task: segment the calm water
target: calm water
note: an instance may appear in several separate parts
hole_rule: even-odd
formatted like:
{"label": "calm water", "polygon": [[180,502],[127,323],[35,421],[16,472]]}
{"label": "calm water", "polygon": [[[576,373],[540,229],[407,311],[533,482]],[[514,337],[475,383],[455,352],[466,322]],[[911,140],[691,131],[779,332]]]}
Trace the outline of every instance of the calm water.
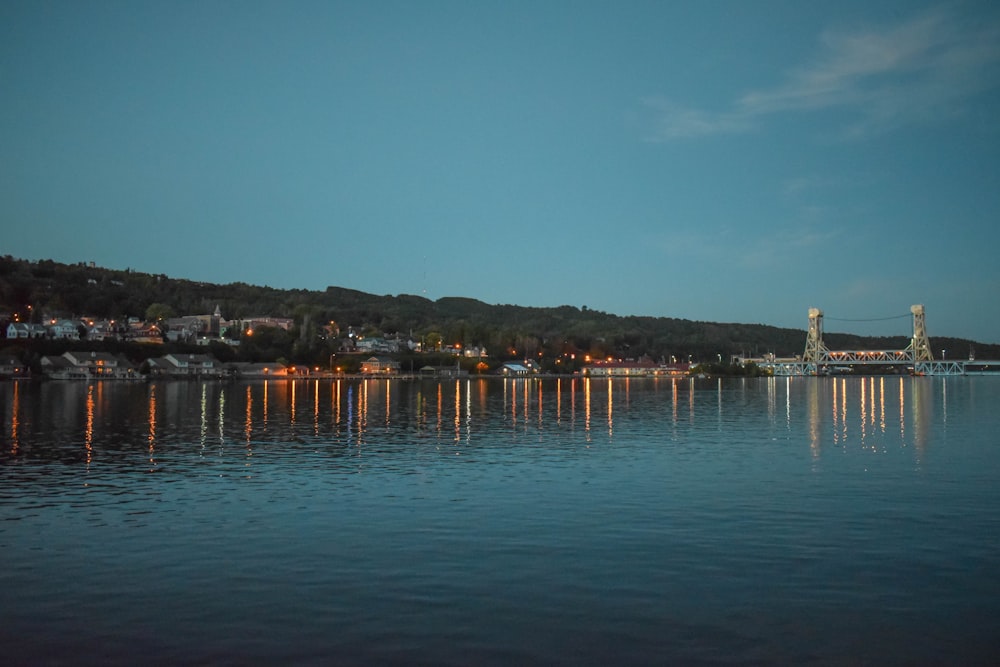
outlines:
{"label": "calm water", "polygon": [[4,664],[406,664],[461,665],[996,664],[1000,659],[1000,381],[996,378],[894,378],[730,380],[585,380],[311,381],[223,384],[189,382],[0,384],[0,642]]}

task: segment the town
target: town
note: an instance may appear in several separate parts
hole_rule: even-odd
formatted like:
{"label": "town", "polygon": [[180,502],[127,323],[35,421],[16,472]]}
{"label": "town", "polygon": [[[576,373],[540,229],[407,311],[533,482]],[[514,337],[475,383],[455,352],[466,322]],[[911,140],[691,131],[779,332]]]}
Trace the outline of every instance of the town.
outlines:
{"label": "town", "polygon": [[[553,375],[615,377],[792,374],[799,372],[901,372],[907,367],[877,368],[878,357],[855,357],[851,364],[816,356],[824,350],[904,350],[911,344],[912,336],[870,338],[851,334],[826,332],[809,347],[805,330],[757,324],[702,322],[670,317],[622,316],[582,306],[531,307],[487,303],[463,296],[432,299],[411,294],[375,295],[332,285],[323,290],[285,290],[242,283],[214,284],[135,271],[100,268],[93,262],[63,264],[49,260],[30,261],[0,256],[0,377],[141,379],[162,377],[257,378],[340,376],[417,377]],[[957,351],[975,350],[977,359],[1000,359],[1000,346],[937,336],[923,346],[940,352],[938,359],[953,364]],[[804,359],[804,348],[812,349],[812,358]]]}
{"label": "town", "polygon": [[[328,365],[293,364],[281,359],[266,361],[240,361],[227,352],[269,330],[293,331],[294,319],[266,316],[228,320],[217,307],[211,314],[161,318],[150,322],[133,317],[123,321],[90,318],[68,319],[41,317],[45,324],[19,321],[18,315],[5,328],[7,342],[47,341],[80,344],[113,342],[148,351],[154,347],[171,343],[202,348],[199,352],[173,352],[147,356],[137,364],[124,353],[82,348],[69,350],[59,354],[40,354],[36,368],[9,354],[0,358],[0,377],[16,378],[38,376],[62,380],[133,380],[158,378],[247,379],[362,376],[367,377],[463,377],[475,374],[514,377],[549,374],[535,358],[491,362],[486,347],[443,343],[439,336],[427,336],[420,340],[396,334],[376,336],[358,334],[351,326],[345,333],[332,321],[321,327],[323,338],[333,342]],[[646,356],[638,359],[594,358],[584,354],[577,365],[575,351],[567,354],[567,374],[600,377],[628,377],[685,376],[692,370],[691,361],[656,362]],[[433,358],[433,363],[416,363],[421,359]],[[441,363],[450,357],[455,363]]]}

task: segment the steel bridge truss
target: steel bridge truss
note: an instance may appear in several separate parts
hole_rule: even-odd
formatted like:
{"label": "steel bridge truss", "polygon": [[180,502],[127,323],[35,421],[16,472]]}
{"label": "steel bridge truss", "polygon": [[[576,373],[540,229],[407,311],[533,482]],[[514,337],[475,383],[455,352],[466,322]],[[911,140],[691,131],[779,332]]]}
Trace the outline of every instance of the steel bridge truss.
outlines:
{"label": "steel bridge truss", "polygon": [[823,342],[823,312],[816,308],[809,308],[809,325],[804,353],[801,360],[776,360],[759,364],[777,376],[811,376],[848,371],[852,367],[858,365],[905,365],[916,375],[950,376],[955,375],[1000,375],[1000,361],[978,361],[972,360],[934,361],[925,324],[925,313],[923,305],[914,305],[910,308],[913,319],[913,334],[909,345],[901,350],[854,350],[830,351]]}
{"label": "steel bridge truss", "polygon": [[904,364],[913,365],[919,362],[933,362],[928,336],[926,332],[924,307],[920,305],[913,305],[910,310],[913,317],[913,334],[909,345],[904,350],[858,350],[830,351],[823,342],[823,312],[816,308],[809,308],[809,324],[803,362],[812,366],[818,373],[823,366],[838,365],[881,365]]}
{"label": "steel bridge truss", "polygon": [[866,351],[862,350],[840,351],[830,351],[824,349],[816,363],[826,365],[853,365],[857,364],[868,365],[881,365],[906,363],[912,366],[916,361],[916,353],[909,347],[903,350],[887,351]]}
{"label": "steel bridge truss", "polygon": [[970,374],[968,367],[968,363],[964,361],[932,361],[928,362],[920,362],[915,365],[915,375],[932,375],[936,376],[949,375],[965,375]]}
{"label": "steel bridge truss", "polygon": [[817,308],[809,308],[809,324],[806,343],[802,361],[771,365],[772,371],[777,375],[814,375],[825,374],[832,368],[860,365],[906,365],[919,374],[961,374],[962,370],[958,365],[934,362],[925,325],[925,313],[923,305],[914,305],[910,308],[913,320],[913,334],[908,346],[901,350],[829,350],[823,340],[823,311]]}

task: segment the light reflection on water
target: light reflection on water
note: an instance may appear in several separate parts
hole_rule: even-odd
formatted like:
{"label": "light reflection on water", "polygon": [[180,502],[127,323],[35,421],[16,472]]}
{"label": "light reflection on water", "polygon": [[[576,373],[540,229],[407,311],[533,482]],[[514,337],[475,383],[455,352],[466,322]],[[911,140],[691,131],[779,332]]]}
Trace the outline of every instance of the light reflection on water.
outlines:
{"label": "light reflection on water", "polygon": [[[1000,455],[993,444],[1000,387],[993,378],[870,377],[738,380],[508,379],[273,381],[245,384],[181,382],[0,384],[0,558],[0,591],[17,603],[0,606],[0,640],[16,663],[129,664],[136,662],[237,664],[252,662],[339,664],[775,664],[990,664],[1000,650],[1000,579],[994,570],[1000,556]],[[101,655],[79,651],[97,643]]]}
{"label": "light reflection on water", "polygon": [[[804,432],[812,458],[821,459],[825,449],[850,446],[877,452],[899,447],[912,449],[918,464],[933,429],[946,432],[948,416],[947,381],[901,377],[830,378],[825,380],[772,378],[756,381],[710,381],[702,386],[689,379],[655,380],[557,379],[549,381],[464,379],[435,382],[350,381],[271,381],[242,385],[155,383],[143,384],[149,468],[156,468],[160,433],[172,444],[190,437],[192,408],[197,407],[197,440],[203,458],[213,446],[222,452],[235,438],[236,425],[248,460],[259,442],[322,441],[362,451],[369,442],[383,446],[385,438],[433,437],[471,446],[495,445],[497,429],[502,427],[515,441],[552,436],[556,445],[569,434],[581,434],[584,443],[616,441],[616,427],[627,421],[626,439],[634,437],[637,414],[645,431],[655,431],[676,440],[691,432],[703,432],[711,422],[720,432],[748,419],[786,439]],[[8,462],[72,454],[59,434],[72,434],[82,421],[83,456],[87,466],[109,453],[101,451],[102,439],[128,437],[137,386],[108,383],[29,385],[15,381],[4,391]],[[25,422],[23,392],[31,391],[32,410],[45,412]],[[20,451],[36,434],[45,450]],[[767,399],[764,407],[754,404],[760,393]],[[227,404],[236,401],[236,413],[227,412]]]}

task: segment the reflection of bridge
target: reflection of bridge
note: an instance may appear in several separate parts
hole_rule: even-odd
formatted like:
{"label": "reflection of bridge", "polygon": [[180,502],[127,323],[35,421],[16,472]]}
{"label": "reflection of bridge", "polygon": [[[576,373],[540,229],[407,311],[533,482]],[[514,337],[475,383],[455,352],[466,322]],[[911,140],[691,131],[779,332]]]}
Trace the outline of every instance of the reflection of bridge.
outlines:
{"label": "reflection of bridge", "polygon": [[816,308],[809,309],[809,326],[804,354],[801,361],[793,360],[766,362],[761,366],[769,369],[776,375],[822,375],[843,370],[852,370],[857,366],[903,366],[915,375],[951,375],[994,374],[1000,372],[1000,362],[967,360],[953,361],[934,361],[926,331],[924,307],[920,305],[912,305],[911,310],[913,321],[913,331],[909,346],[901,350],[854,350],[830,351],[823,342],[823,312]]}

